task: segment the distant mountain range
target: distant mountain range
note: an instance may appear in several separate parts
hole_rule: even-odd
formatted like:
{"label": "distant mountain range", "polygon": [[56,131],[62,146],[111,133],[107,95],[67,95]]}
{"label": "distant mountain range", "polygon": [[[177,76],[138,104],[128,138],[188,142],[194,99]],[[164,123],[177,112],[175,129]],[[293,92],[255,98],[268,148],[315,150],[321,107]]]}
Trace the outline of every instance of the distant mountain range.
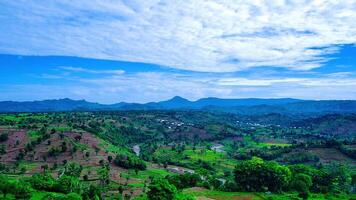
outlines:
{"label": "distant mountain range", "polygon": [[108,105],[96,103],[88,102],[84,100],[72,100],[67,98],[55,100],[31,101],[22,102],[8,101],[4,101],[0,102],[0,112],[44,112],[67,111],[89,111],[112,110],[160,110],[183,109],[196,109],[220,112],[225,112],[248,115],[273,113],[288,114],[322,113],[356,113],[356,100],[324,100],[320,101],[312,100],[304,100],[287,98],[273,99],[260,99],[256,98],[240,99],[203,98],[196,101],[190,101],[181,97],[177,96],[169,100],[157,102],[152,102],[143,104],[135,103],[128,103],[124,102]]}

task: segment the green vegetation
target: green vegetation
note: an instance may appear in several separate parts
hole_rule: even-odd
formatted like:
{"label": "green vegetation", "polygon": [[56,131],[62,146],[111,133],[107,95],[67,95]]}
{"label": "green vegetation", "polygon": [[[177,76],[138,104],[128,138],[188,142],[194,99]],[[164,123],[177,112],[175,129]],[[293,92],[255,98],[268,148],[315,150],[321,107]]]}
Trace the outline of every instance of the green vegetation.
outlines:
{"label": "green vegetation", "polygon": [[153,179],[153,180],[150,186],[149,185],[149,190],[147,194],[147,199],[150,200],[193,200],[194,198],[188,195],[183,194],[177,191],[176,187],[175,186],[170,184],[167,180],[163,179]]}
{"label": "green vegetation", "polygon": [[[316,118],[303,118],[306,116],[249,116],[197,111],[114,111],[108,112],[28,113],[24,114],[0,114],[0,198],[13,199],[132,199],[184,199],[188,200],[197,198],[224,199],[346,199],[355,198],[356,179],[355,140],[353,133],[353,115],[323,116]],[[342,127],[349,127],[346,132]]]}
{"label": "green vegetation", "polygon": [[143,161],[137,157],[131,155],[119,154],[118,154],[114,160],[114,163],[119,166],[122,167],[129,169],[133,169],[144,170],[146,169],[146,165],[144,161]]}
{"label": "green vegetation", "polygon": [[254,158],[251,160],[238,163],[234,172],[235,174],[235,179],[238,189],[244,191],[255,191],[259,192],[263,191],[280,192],[286,187],[287,187],[291,179],[291,173],[288,167],[283,166],[278,164],[274,162],[265,162],[261,159],[257,158]]}

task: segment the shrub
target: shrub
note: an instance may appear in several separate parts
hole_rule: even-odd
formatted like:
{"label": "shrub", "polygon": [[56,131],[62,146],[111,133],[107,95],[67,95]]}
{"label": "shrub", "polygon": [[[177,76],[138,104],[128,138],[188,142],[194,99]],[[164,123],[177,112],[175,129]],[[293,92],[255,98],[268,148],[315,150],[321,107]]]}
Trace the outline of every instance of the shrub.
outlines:
{"label": "shrub", "polygon": [[59,192],[66,193],[76,192],[80,193],[81,191],[81,185],[78,178],[77,177],[73,177],[65,175],[64,175],[60,177],[55,185],[55,190]]}
{"label": "shrub", "polygon": [[65,166],[63,174],[68,176],[79,177],[80,177],[81,173],[83,169],[83,167],[79,164],[75,162],[68,162],[70,163],[66,163]]}
{"label": "shrub", "polygon": [[0,177],[0,190],[3,194],[5,198],[7,194],[10,193],[11,193],[12,190],[13,192],[14,184],[9,181],[8,182],[8,178],[6,176],[2,175]]}
{"label": "shrub", "polygon": [[29,183],[23,181],[19,181],[15,184],[15,188],[13,189],[13,193],[16,199],[29,199],[30,196],[31,198],[31,187]]}
{"label": "shrub", "polygon": [[70,193],[66,195],[64,194],[49,194],[42,198],[41,200],[82,200],[82,198],[79,194],[75,193]]}
{"label": "shrub", "polygon": [[43,173],[45,174],[35,174],[31,177],[30,182],[33,188],[37,189],[38,190],[52,191],[55,183],[55,179],[49,174],[47,173]]}
{"label": "shrub", "polygon": [[8,134],[6,133],[2,133],[4,134],[0,134],[0,142],[4,142],[8,140]]}
{"label": "shrub", "polygon": [[85,185],[87,186],[83,188],[83,199],[99,199],[100,195],[101,195],[101,191],[99,187],[96,185],[91,184],[89,185]]}

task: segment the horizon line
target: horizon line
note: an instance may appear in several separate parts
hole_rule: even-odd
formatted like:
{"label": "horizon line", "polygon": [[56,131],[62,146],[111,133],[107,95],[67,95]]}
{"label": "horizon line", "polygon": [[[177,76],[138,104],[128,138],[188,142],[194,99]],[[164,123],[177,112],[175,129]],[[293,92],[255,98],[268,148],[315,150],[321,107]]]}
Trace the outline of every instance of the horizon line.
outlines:
{"label": "horizon line", "polygon": [[248,97],[246,98],[223,98],[211,96],[212,97],[205,97],[199,98],[195,100],[191,100],[187,98],[180,96],[177,95],[167,99],[163,99],[159,101],[136,102],[120,101],[112,103],[102,103],[98,101],[92,101],[82,98],[84,99],[71,98],[67,97],[59,98],[39,99],[29,100],[0,100],[0,103],[6,102],[25,103],[33,102],[54,101],[66,100],[79,101],[84,101],[90,103],[94,103],[104,105],[111,105],[123,103],[134,104],[143,104],[156,103],[173,100],[175,98],[180,98],[186,100],[190,102],[195,102],[199,101],[203,99],[209,99],[230,100],[253,100],[251,99],[260,100],[276,100],[287,99],[303,101],[356,101],[356,99],[302,99],[289,97],[271,98]]}

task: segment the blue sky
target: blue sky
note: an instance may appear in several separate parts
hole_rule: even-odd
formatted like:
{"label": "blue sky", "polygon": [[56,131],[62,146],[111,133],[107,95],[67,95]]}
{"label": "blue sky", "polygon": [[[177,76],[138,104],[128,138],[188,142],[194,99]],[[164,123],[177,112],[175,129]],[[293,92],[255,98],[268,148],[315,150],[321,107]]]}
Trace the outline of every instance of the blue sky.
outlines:
{"label": "blue sky", "polygon": [[313,1],[260,0],[244,1],[227,0],[205,1],[192,0],[188,1],[124,0],[83,1],[53,0],[44,2],[39,0],[19,1],[4,0],[0,2],[0,100],[15,100],[19,101],[66,98],[81,99],[104,103],[111,103],[123,101],[134,102],[160,101],[177,95],[193,100],[204,97],[239,98],[277,98],[288,97],[306,99],[356,99],[356,0],[344,1],[317,0]]}

